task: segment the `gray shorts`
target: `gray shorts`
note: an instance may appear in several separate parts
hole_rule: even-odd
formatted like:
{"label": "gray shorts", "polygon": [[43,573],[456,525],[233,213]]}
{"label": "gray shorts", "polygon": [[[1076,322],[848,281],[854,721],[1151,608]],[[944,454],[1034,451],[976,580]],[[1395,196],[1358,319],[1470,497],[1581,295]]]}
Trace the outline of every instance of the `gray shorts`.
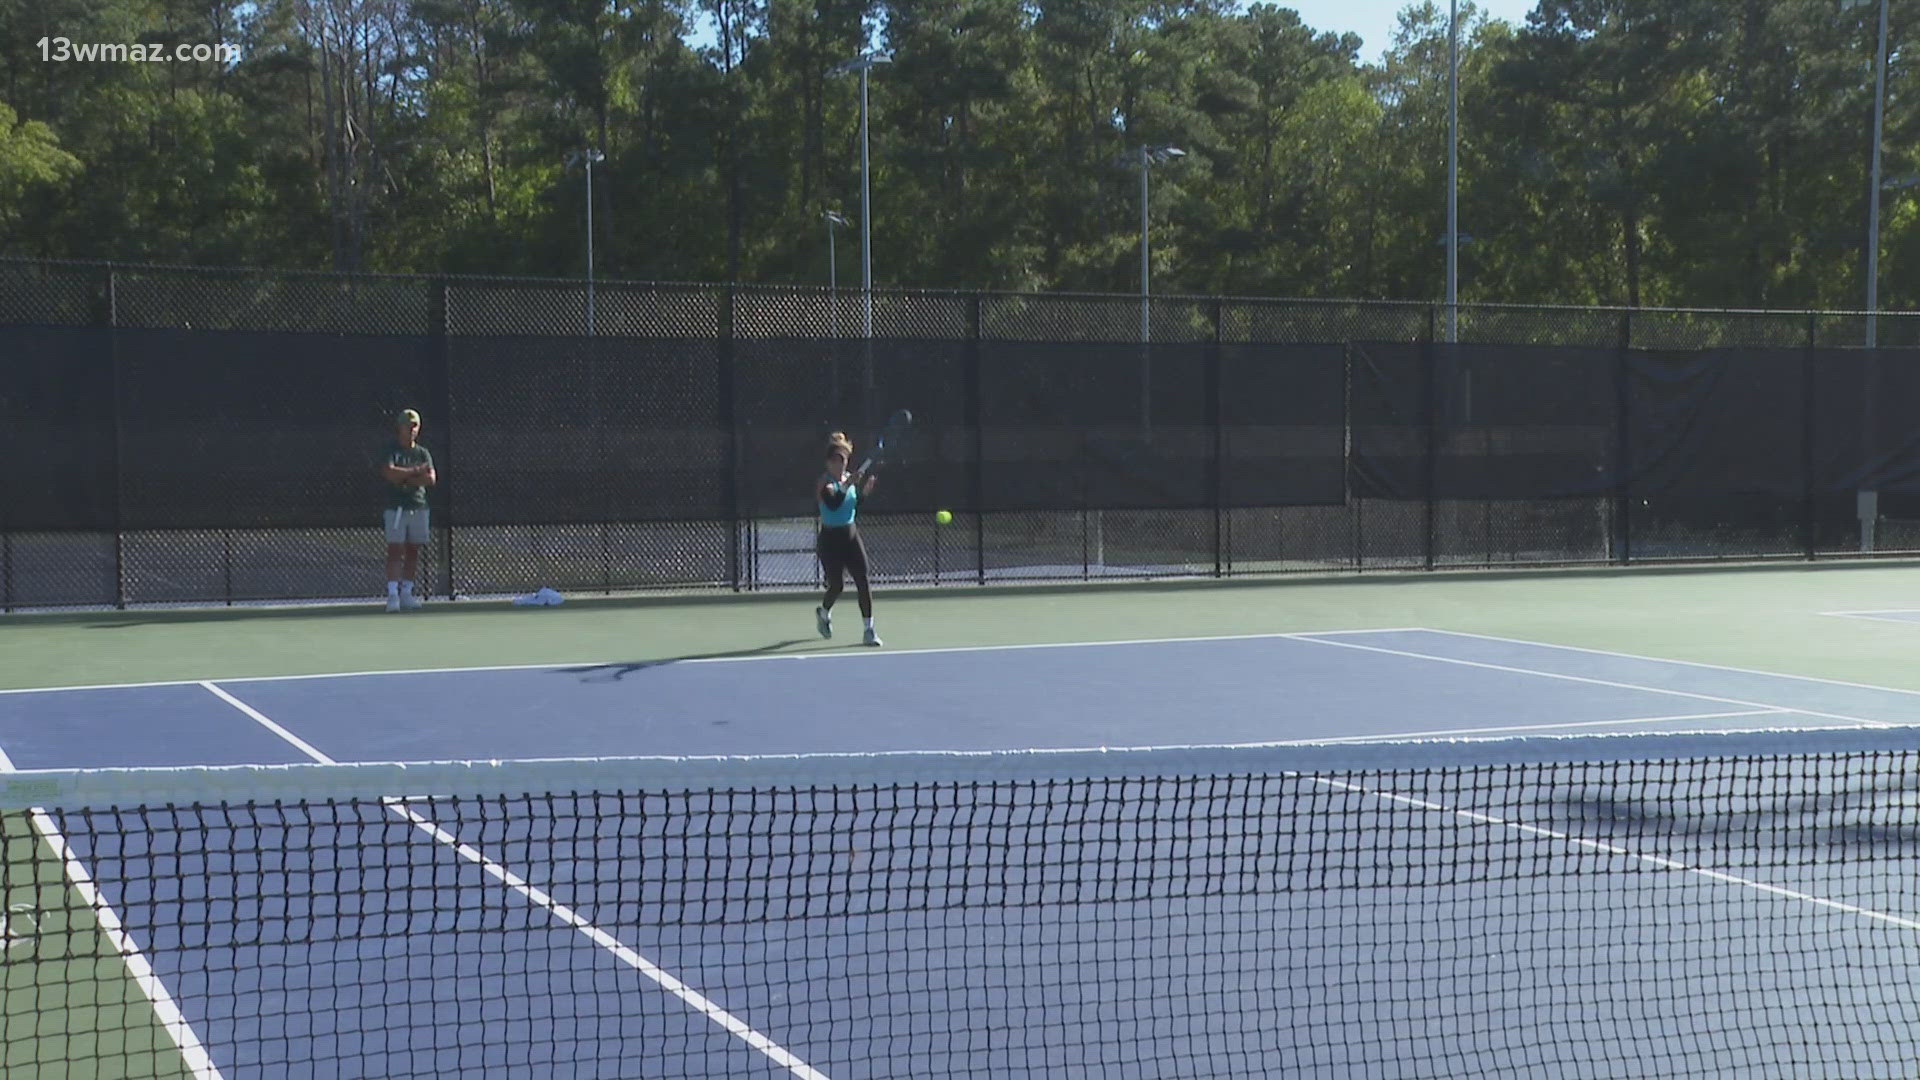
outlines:
{"label": "gray shorts", "polygon": [[387,543],[391,545],[404,544],[424,545],[429,541],[429,509],[424,507],[408,508],[389,508],[384,512],[383,519]]}

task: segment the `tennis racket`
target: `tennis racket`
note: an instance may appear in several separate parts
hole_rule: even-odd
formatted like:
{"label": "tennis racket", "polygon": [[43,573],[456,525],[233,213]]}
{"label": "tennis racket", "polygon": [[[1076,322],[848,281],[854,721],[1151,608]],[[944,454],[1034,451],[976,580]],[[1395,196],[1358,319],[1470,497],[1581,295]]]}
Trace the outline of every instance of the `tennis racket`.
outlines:
{"label": "tennis racket", "polygon": [[913,422],[912,413],[906,409],[899,409],[892,414],[884,430],[876,436],[873,450],[857,471],[861,474],[867,474],[875,464],[882,464],[897,457],[902,451],[910,435]]}

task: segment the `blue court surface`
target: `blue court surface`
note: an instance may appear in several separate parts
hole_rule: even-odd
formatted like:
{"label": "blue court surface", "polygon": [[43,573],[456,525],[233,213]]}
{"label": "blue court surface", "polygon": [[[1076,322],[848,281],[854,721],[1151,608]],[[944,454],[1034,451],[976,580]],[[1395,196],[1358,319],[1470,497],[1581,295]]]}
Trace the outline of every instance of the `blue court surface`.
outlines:
{"label": "blue court surface", "polygon": [[1920,693],[1417,629],[1096,644],[838,652],[481,670],[406,672],[0,692],[0,747],[18,769],[261,764],[314,761],[302,743],[333,761],[394,762],[454,760],[1214,745],[1303,741],[1920,724]]}
{"label": "blue court surface", "polygon": [[[1870,1015],[1883,1041],[1916,1048],[1920,855],[1845,860],[1771,852],[1742,878],[1738,822],[1663,825],[1661,858],[1736,867],[1714,878],[1603,841],[1686,797],[1734,811],[1783,790],[1808,799],[1855,781],[1817,773],[1748,778],[1745,796],[1680,769],[1611,793],[1584,775],[1518,774],[1505,790],[1476,773],[1397,776],[1391,790],[1309,776],[1161,791],[1156,781],[1130,781],[1088,818],[1026,805],[1020,823],[973,819],[934,788],[622,805],[566,793],[507,812],[476,803],[361,805],[320,823],[303,807],[173,831],[165,816],[64,815],[59,823],[221,1075],[946,1076],[1632,1074],[1608,1049],[1623,1040],[1667,1040],[1663,1071],[1772,1075],[1800,1053],[1880,1058],[1829,1014]],[[1423,629],[1393,629],[1205,639],[917,651],[879,650],[0,692],[0,749],[17,769],[1160,747],[1886,727],[1920,724],[1920,693]],[[1797,1046],[1743,1039],[1727,1016],[1789,1016]],[[1202,869],[1177,890],[1127,870],[1199,852]],[[1581,1068],[1544,1049],[1543,1024],[1593,1049]],[[1517,828],[1587,845],[1546,852],[1513,846]],[[1795,956],[1749,928],[1781,919],[1806,951]],[[1623,941],[1658,977],[1615,972]],[[1435,870],[1459,846],[1490,848],[1459,868]],[[252,895],[263,876],[286,884],[286,898]],[[1388,858],[1356,838],[1387,836]],[[944,845],[948,863],[914,853]]]}

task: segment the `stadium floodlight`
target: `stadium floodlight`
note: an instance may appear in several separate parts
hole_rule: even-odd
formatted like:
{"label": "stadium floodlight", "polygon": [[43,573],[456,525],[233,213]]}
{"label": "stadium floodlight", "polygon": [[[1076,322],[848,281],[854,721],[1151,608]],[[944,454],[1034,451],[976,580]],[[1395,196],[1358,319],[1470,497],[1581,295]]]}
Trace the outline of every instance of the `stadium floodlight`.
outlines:
{"label": "stadium floodlight", "polygon": [[587,231],[586,238],[587,272],[586,320],[588,336],[594,335],[595,329],[594,304],[594,284],[592,168],[594,164],[604,161],[605,155],[597,149],[588,147],[568,151],[564,158],[564,166],[569,169],[584,165],[586,180]]}
{"label": "stadium floodlight", "polygon": [[884,51],[870,51],[828,69],[831,76],[858,73],[860,81],[861,205],[863,318],[863,334],[870,338],[872,334],[871,265],[868,96],[869,73],[874,66],[892,62],[891,54]]}

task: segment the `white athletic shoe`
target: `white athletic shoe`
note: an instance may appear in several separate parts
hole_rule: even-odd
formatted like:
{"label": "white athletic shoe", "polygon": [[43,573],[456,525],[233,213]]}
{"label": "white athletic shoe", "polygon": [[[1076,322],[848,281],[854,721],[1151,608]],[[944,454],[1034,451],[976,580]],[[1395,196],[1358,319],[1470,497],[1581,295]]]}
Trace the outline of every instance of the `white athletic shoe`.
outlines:
{"label": "white athletic shoe", "polygon": [[877,634],[876,630],[872,628],[867,628],[864,633],[864,644],[868,646],[881,646],[883,643]]}
{"label": "white athletic shoe", "polygon": [[401,602],[398,594],[390,594],[387,599],[385,611],[390,612],[397,612],[401,610]]}
{"label": "white athletic shoe", "polygon": [[415,594],[404,594],[401,599],[401,607],[405,610],[416,610],[422,607],[424,602],[422,598]]}
{"label": "white athletic shoe", "polygon": [[831,614],[823,607],[816,607],[816,625],[820,637],[829,640],[832,636]]}

